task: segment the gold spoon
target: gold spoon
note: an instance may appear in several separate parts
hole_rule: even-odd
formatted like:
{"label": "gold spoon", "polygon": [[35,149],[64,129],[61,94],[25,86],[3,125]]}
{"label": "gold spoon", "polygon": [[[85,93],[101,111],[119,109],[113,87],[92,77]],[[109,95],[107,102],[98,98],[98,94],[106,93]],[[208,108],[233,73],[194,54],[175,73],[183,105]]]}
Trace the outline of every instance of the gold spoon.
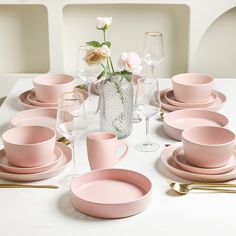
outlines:
{"label": "gold spoon", "polygon": [[186,184],[182,184],[174,182],[172,182],[169,184],[171,189],[175,192],[182,195],[189,193],[189,191],[194,189],[199,190],[215,191],[219,192],[230,193],[236,193],[236,190],[229,189],[225,189],[222,187],[236,187],[236,185],[234,184],[215,183],[202,183],[200,184],[196,183]]}
{"label": "gold spoon", "polygon": [[60,188],[56,185],[38,185],[22,184],[0,184],[0,188],[46,188],[55,189]]}

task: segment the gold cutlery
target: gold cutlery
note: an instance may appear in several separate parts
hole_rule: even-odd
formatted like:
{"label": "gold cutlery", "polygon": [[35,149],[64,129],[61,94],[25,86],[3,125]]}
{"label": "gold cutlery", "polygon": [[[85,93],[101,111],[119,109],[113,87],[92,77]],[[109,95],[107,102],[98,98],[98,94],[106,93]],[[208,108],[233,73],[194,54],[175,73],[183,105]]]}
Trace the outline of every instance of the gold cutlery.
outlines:
{"label": "gold cutlery", "polygon": [[56,189],[60,187],[56,185],[38,185],[22,184],[0,184],[0,188],[45,188]]}
{"label": "gold cutlery", "polygon": [[62,137],[58,139],[57,140],[57,141],[62,143],[66,145],[69,145],[70,143],[70,142],[67,138],[63,137]]}
{"label": "gold cutlery", "polygon": [[170,182],[169,185],[172,190],[177,193],[183,195],[187,194],[190,191],[195,189],[196,190],[202,190],[219,192],[228,193],[236,193],[236,189],[235,190],[231,189],[225,189],[228,188],[232,188],[232,187],[236,188],[236,185],[236,184],[215,183],[199,183],[199,182],[187,184],[174,182]]}

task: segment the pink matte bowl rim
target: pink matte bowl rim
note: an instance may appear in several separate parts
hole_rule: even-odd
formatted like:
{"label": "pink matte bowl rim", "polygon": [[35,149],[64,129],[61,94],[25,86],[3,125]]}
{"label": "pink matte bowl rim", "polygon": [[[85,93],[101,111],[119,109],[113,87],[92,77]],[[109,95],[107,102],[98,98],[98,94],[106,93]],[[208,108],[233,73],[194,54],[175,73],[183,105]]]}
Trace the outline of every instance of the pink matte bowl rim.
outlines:
{"label": "pink matte bowl rim", "polygon": [[[92,132],[88,134],[86,138],[89,140],[98,141],[102,142],[111,140],[118,139],[116,134],[112,132]],[[98,138],[100,137],[93,137],[93,135],[111,135],[111,137],[109,138],[103,139]]]}
{"label": "pink matte bowl rim", "polygon": [[[174,76],[171,78],[172,82],[173,82],[177,84],[186,86],[191,87],[199,87],[208,85],[212,84],[214,80],[212,76],[206,74],[196,73],[181,73],[183,74],[178,74]],[[204,76],[209,78],[210,80],[211,81],[199,84],[188,84],[184,83],[181,81],[180,81],[179,77],[184,76],[188,76],[186,75],[195,76],[193,75],[200,76]]]}
{"label": "pink matte bowl rim", "polygon": [[[2,136],[2,140],[6,143],[11,144],[18,146],[33,146],[43,144],[49,142],[50,142],[54,139],[56,139],[56,133],[53,129],[42,126],[18,126],[13,128],[12,128],[4,132]],[[27,143],[23,144],[15,143],[9,140],[5,137],[9,132],[13,132],[15,129],[17,132],[18,128],[19,130],[22,129],[31,129],[34,128],[38,128],[47,130],[51,132],[51,133],[50,137],[43,141],[35,143]]]}
{"label": "pink matte bowl rim", "polygon": [[[33,79],[33,83],[37,85],[37,84],[43,86],[51,87],[54,86],[59,87],[57,86],[62,86],[66,84],[69,84],[74,82],[74,78],[70,75],[64,74],[42,74],[44,75],[40,75],[34,78]],[[41,78],[42,79],[46,77],[50,77],[51,76],[60,76],[65,77],[71,80],[64,83],[56,84],[46,84],[41,82]]]}
{"label": "pink matte bowl rim", "polygon": [[[231,144],[235,142],[235,138],[236,138],[234,133],[228,129],[222,127],[208,126],[196,126],[198,127],[194,127],[184,130],[182,133],[182,141],[186,141],[192,144],[197,145],[204,147],[216,147],[223,146]],[[206,128],[215,129],[224,130],[224,131],[229,133],[233,135],[234,138],[231,141],[219,144],[205,144],[197,142],[192,141],[187,138],[189,137],[186,137],[186,133],[189,132],[194,132],[191,130],[197,129],[201,128],[200,129]]]}
{"label": "pink matte bowl rim", "polygon": [[[108,206],[117,205],[122,205],[139,202],[141,200],[145,198],[151,194],[152,192],[152,184],[150,180],[145,176],[142,174],[138,172],[126,169],[121,169],[113,168],[111,169],[103,169],[93,170],[82,175],[77,177],[71,184],[70,189],[70,193],[77,198],[87,203],[99,205],[104,205]],[[99,203],[91,201],[86,200],[77,196],[74,192],[73,190],[73,186],[75,185],[79,178],[80,178],[87,175],[92,175],[94,172],[95,174],[98,172],[109,172],[112,171],[127,171],[134,174],[142,176],[148,183],[149,185],[148,189],[145,194],[141,197],[135,200],[131,201],[129,201],[121,203]]]}

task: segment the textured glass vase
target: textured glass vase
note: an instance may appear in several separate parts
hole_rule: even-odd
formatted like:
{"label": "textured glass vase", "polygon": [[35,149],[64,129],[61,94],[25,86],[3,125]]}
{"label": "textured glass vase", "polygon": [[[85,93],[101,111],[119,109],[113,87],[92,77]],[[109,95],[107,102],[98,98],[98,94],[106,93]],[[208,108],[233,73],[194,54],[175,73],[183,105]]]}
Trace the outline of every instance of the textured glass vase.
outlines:
{"label": "textured glass vase", "polygon": [[100,127],[102,131],[108,131],[113,132],[117,134],[118,138],[124,138],[130,135],[132,131],[133,104],[133,89],[131,83],[127,81],[124,77],[120,76],[115,76],[105,80],[101,82],[100,87]]}

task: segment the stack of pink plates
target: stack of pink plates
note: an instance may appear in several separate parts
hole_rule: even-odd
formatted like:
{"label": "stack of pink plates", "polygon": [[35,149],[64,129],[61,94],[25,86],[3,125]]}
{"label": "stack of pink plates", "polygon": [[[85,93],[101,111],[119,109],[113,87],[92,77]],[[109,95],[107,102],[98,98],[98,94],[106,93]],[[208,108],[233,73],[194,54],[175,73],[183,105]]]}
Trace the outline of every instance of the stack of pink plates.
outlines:
{"label": "stack of pink plates", "polygon": [[161,154],[161,158],[162,162],[166,168],[174,174],[180,177],[194,181],[218,182],[227,181],[236,178],[236,149],[233,154],[230,160],[227,164],[221,167],[213,168],[201,168],[190,164],[185,160],[184,153],[181,142],[179,142],[167,147],[163,150]]}
{"label": "stack of pink plates", "polygon": [[37,97],[36,96],[34,89],[30,89],[32,90],[28,90],[19,95],[19,100],[25,109],[30,109],[40,107],[44,107],[57,108],[57,103],[48,103],[39,101]]}
{"label": "stack of pink plates", "polygon": [[211,96],[208,101],[200,103],[191,103],[181,102],[176,99],[174,95],[174,93],[172,89],[165,89],[160,92],[161,104],[161,106],[165,109],[169,111],[174,111],[188,108],[195,109],[207,110],[212,111],[216,111],[220,109],[223,105],[226,100],[226,96],[222,93],[213,89]]}
{"label": "stack of pink plates", "polygon": [[56,143],[54,154],[47,163],[44,164],[40,166],[32,167],[21,167],[15,166],[8,162],[4,149],[0,149],[0,178],[3,179],[11,181],[36,181],[45,179],[50,178],[57,175],[63,171],[69,164],[72,159],[71,150],[69,147],[61,143]]}

